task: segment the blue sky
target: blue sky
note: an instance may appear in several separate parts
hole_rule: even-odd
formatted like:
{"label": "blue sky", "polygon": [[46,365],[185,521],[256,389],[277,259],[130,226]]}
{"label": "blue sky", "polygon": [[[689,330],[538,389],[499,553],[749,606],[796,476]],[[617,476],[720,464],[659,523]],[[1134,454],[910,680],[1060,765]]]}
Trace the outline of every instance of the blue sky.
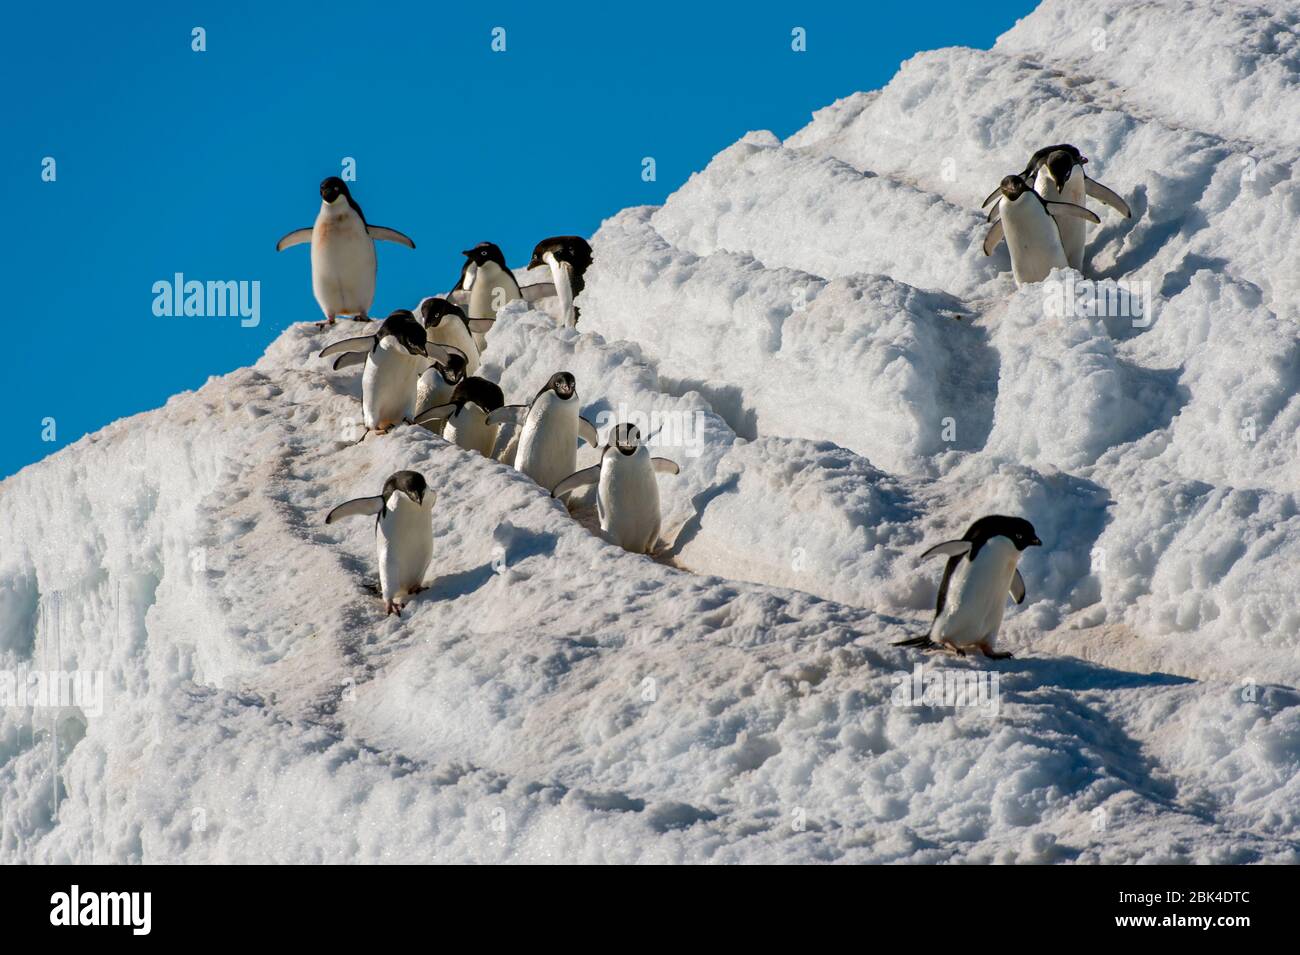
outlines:
{"label": "blue sky", "polygon": [[[14,237],[5,243],[3,284],[8,292],[0,476],[6,476],[122,416],[160,406],[171,395],[253,361],[289,323],[317,319],[306,246],[276,254],[273,243],[286,231],[313,223],[319,181],[353,156],[357,177],[351,189],[371,222],[400,229],[416,240],[416,251],[381,243],[374,313],[381,315],[447,289],[460,269],[459,250],[485,238],[500,244],[511,264],[525,261],[536,239],[562,233],[592,234],[604,218],[625,206],[659,203],[715,154],[751,129],[770,129],[784,138],[806,123],[812,111],[854,91],[881,87],[915,51],[953,45],[985,47],[1035,6],[1032,2],[842,4],[746,3],[720,9],[702,3],[606,4],[145,4],[83,10],[26,3],[10,9],[0,43],[0,75],[6,91],[0,193]],[[242,328],[238,318],[155,317],[152,285],[179,272],[188,279],[261,282],[260,325]],[[791,29],[807,30],[807,52],[791,51]],[[643,182],[641,159],[655,157],[658,180]],[[191,50],[191,30],[205,28],[207,52]],[[505,28],[506,52],[491,51],[492,29]],[[55,159],[56,180],[42,181],[43,158]],[[46,418],[54,418],[55,441],[42,440]]]}

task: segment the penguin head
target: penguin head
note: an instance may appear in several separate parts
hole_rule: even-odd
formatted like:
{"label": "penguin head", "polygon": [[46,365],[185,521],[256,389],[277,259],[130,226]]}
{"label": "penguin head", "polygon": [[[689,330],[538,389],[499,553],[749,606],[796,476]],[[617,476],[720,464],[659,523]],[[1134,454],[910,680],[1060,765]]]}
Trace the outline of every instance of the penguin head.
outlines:
{"label": "penguin head", "polygon": [[588,268],[592,261],[592,251],[588,242],[580,236],[559,236],[544,239],[535,246],[528,266],[529,270],[546,264],[544,257],[549,252],[558,261],[569,265],[574,272],[580,275]]}
{"label": "penguin head", "polygon": [[434,365],[445,382],[449,385],[455,386],[465,377],[467,366],[466,359],[461,353],[449,351],[446,363],[434,360]]}
{"label": "penguin head", "polygon": [[456,316],[463,322],[467,322],[466,316],[460,307],[443,298],[433,297],[425,300],[420,306],[420,317],[425,329],[438,328],[445,317],[449,316]]}
{"label": "penguin head", "polygon": [[974,543],[972,553],[976,553],[983,543],[994,537],[1006,537],[1020,552],[1031,546],[1041,546],[1042,542],[1037,535],[1032,524],[1023,518],[1000,515],[988,515],[977,520],[969,529],[963,539]]}
{"label": "penguin head", "polygon": [[469,376],[463,378],[454,390],[451,400],[459,408],[471,401],[485,413],[489,413],[504,406],[504,394],[496,383],[477,376]]}
{"label": "penguin head", "polygon": [[386,503],[394,491],[403,493],[414,503],[418,506],[423,506],[428,489],[427,483],[423,475],[418,472],[409,470],[403,470],[394,473],[386,481],[383,490],[383,499]]}
{"label": "penguin head", "polygon": [[410,354],[427,357],[427,338],[425,330],[409,310],[399,309],[393,311],[381,325],[376,335],[376,343],[390,336]]}
{"label": "penguin head", "polygon": [[1027,191],[1031,190],[1025,179],[1018,175],[1008,175],[1002,179],[999,187],[1002,194],[1007,200],[1013,202],[1017,200]]}
{"label": "penguin head", "polygon": [[322,200],[328,204],[332,204],[342,197],[350,199],[350,193],[345,182],[338,177],[331,176],[322,181],[319,188]]}
{"label": "penguin head", "polygon": [[1059,192],[1063,190],[1075,167],[1087,161],[1078,155],[1078,151],[1070,147],[1069,149],[1061,148],[1057,149],[1048,156],[1046,164],[1049,173]]}
{"label": "penguin head", "polygon": [[621,423],[615,427],[612,437],[614,446],[623,454],[629,456],[635,454],[641,444],[639,429],[635,425],[628,423]]}
{"label": "penguin head", "polygon": [[464,250],[462,254],[466,256],[470,263],[480,268],[490,262],[495,264],[505,270],[506,265],[502,250],[492,242],[480,242],[471,249]]}
{"label": "penguin head", "polygon": [[576,395],[576,380],[570,372],[558,372],[549,379],[542,392],[553,391],[559,399],[567,401]]}

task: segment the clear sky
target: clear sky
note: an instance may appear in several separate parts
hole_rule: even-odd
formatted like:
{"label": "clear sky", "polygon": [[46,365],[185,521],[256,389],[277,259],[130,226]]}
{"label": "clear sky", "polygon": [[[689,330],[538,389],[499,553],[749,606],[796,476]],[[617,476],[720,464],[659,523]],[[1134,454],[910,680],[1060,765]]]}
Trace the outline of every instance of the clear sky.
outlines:
{"label": "clear sky", "polygon": [[[292,228],[311,225],[319,205],[318,184],[352,156],[357,166],[352,191],[372,223],[398,228],[416,240],[416,251],[381,243],[375,315],[447,290],[460,270],[459,250],[485,239],[499,243],[512,264],[523,263],[537,239],[553,234],[592,234],[605,217],[628,205],[658,204],[716,153],[753,128],[788,136],[806,123],[812,111],[854,91],[878,88],[916,51],[954,45],[985,47],[1035,6],[1033,0],[906,3],[512,3],[180,3],[11,6],[0,34],[0,75],[5,93],[0,190],[8,230],[2,256],[7,353],[0,379],[0,478],[119,418],[159,406],[171,395],[253,361],[288,323],[320,318],[311,292],[308,248],[274,252],[275,240]],[[189,280],[260,281],[260,325],[244,328],[237,317],[156,317],[153,284],[180,272]],[[793,28],[806,29],[807,52],[791,51]],[[642,158],[655,158],[657,181],[642,180]],[[191,50],[194,27],[206,30],[206,52]],[[493,28],[505,29],[505,52],[492,51]],[[46,156],[55,161],[53,182],[42,179]]]}

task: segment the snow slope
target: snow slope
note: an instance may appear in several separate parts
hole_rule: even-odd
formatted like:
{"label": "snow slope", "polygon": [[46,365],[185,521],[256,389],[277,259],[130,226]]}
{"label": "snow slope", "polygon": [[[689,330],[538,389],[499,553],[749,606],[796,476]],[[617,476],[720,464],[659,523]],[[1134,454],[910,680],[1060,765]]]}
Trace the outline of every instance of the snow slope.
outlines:
{"label": "snow slope", "polygon": [[[669,548],[660,560],[626,554],[592,536],[588,497],[573,516],[507,465],[463,453],[419,428],[356,444],[358,376],[328,372],[312,355],[343,332],[290,327],[257,363],[89,437],[0,484],[0,668],[102,672],[103,707],[0,708],[0,862],[499,861],[1300,862],[1300,511],[1299,65],[1294,4],[1048,1],[986,51],[950,49],[916,55],[884,90],[845,97],[784,143],[766,131],[746,135],[657,208],[625,209],[601,226],[576,333],[516,302],[491,332],[483,372],[523,401],[555,370],[572,370],[587,417],[631,412],[665,423],[682,474],[660,478]],[[1092,174],[1131,200],[1133,220],[1103,212],[1084,266],[1090,277],[1150,283],[1151,320],[1047,316],[1042,286],[1015,290],[1004,250],[983,258],[980,200],[1039,145],[1065,140],[1083,148]],[[999,675],[998,709],[898,705],[894,688],[921,658],[888,643],[925,630],[941,567],[916,556],[992,510],[1028,516],[1046,544],[1021,563],[1029,599],[1009,612],[1001,640],[1018,654],[1007,662],[923,659],[942,673]],[[382,617],[368,522],[323,525],[324,513],[404,467],[420,469],[438,492],[432,585],[399,619]]]}

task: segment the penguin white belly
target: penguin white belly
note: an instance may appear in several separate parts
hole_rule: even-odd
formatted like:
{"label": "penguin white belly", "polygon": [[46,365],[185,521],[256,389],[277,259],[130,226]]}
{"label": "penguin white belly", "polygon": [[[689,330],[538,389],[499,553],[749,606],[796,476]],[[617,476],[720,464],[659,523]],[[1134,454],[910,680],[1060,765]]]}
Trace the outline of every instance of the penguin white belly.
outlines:
{"label": "penguin white belly", "polygon": [[535,401],[522,428],[515,460],[515,467],[549,490],[576,470],[578,405],[576,398],[561,400],[551,391],[544,394]]}
{"label": "penguin white belly", "polygon": [[347,215],[336,215],[330,210],[323,210],[314,226],[311,247],[313,293],[326,316],[368,313],[373,301],[376,271],[376,258],[373,240],[365,230],[364,224],[349,208]]}
{"label": "penguin white belly", "polygon": [[[379,519],[377,532],[378,560],[380,572],[381,594],[386,603],[408,594],[421,586],[432,556],[432,535],[430,510],[414,503],[403,492],[394,492],[388,499],[388,513]],[[429,493],[430,505],[433,497]]]}
{"label": "penguin white belly", "polygon": [[474,451],[491,458],[500,427],[487,424],[487,414],[473,402],[466,402],[461,409],[446,421],[445,438],[465,450]]}
{"label": "penguin white belly", "polygon": [[1026,191],[1014,203],[1002,198],[1002,218],[1005,238],[1011,258],[1013,274],[1018,286],[1043,281],[1052,269],[1068,267],[1056,222],[1045,210],[1037,197]]}
{"label": "penguin white belly", "polygon": [[[450,402],[455,387],[447,383],[437,369],[431,366],[421,374],[417,382],[412,413],[417,414],[432,407]],[[437,434],[443,434],[445,420],[425,423],[423,427]]]}
{"label": "penguin white belly", "polygon": [[633,553],[651,553],[657,541],[661,523],[658,487],[649,451],[643,445],[630,457],[615,449],[607,451],[602,462],[597,499],[601,528],[608,540]]}
{"label": "penguin white belly", "polygon": [[[478,267],[470,293],[466,314],[471,319],[495,319],[497,310],[509,302],[521,297],[517,284],[514,279],[493,262],[488,262]],[[486,336],[475,332],[473,338],[481,351],[486,345]]]}
{"label": "penguin white belly", "polygon": [[1009,587],[1021,553],[1005,537],[995,537],[983,544],[974,562],[963,558],[950,579],[943,612],[937,617],[931,632],[931,638],[937,642],[947,641],[958,646],[968,646],[995,638],[1001,624],[1009,596]]}
{"label": "penguin white belly", "polygon": [[413,415],[417,381],[422,360],[410,354],[390,337],[385,337],[378,347],[368,355],[362,377],[363,418],[368,429],[381,430],[400,423]]}
{"label": "penguin white belly", "polygon": [[566,327],[572,327],[576,324],[574,313],[574,296],[572,290],[571,275],[569,266],[557,260],[553,253],[547,252],[543,257],[549,266],[559,301],[562,321]]}
{"label": "penguin white belly", "polygon": [[[1058,191],[1054,181],[1046,167],[1040,168],[1036,180],[1036,190],[1045,200],[1069,202],[1086,208],[1086,180],[1081,168],[1075,165],[1063,191]],[[1069,267],[1081,271],[1086,238],[1087,221],[1076,217],[1052,213]]]}
{"label": "penguin white belly", "polygon": [[445,317],[437,327],[426,330],[427,338],[430,342],[458,349],[466,356],[466,375],[471,376],[475,375],[480,365],[480,350],[474,337],[459,318],[453,315]]}

